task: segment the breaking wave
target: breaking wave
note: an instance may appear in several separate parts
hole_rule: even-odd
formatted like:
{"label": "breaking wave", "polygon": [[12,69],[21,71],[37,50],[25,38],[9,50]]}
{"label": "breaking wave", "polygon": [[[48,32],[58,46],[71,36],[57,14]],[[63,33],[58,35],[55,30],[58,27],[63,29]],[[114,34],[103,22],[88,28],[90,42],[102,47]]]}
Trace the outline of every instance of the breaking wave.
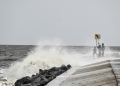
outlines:
{"label": "breaking wave", "polygon": [[[48,48],[45,48],[45,46],[37,46],[35,49],[30,52],[29,53],[27,57],[26,58],[19,62],[18,61],[11,65],[9,69],[7,70],[6,75],[8,79],[9,82],[16,82],[14,81],[22,77],[27,76],[32,76],[30,75],[35,74],[39,72],[39,69],[48,69],[55,66],[58,67],[62,65],[63,64],[67,65],[68,64],[72,65],[73,66],[80,66],[88,62],[89,61],[85,61],[90,59],[92,59],[90,60],[95,59],[93,58],[92,47],[90,50],[92,51],[84,53],[72,52],[68,52],[64,49],[62,47],[56,46],[58,47],[53,46]],[[120,54],[117,52],[112,52],[109,50],[108,49],[105,53],[105,57],[103,58],[110,57],[120,57]],[[96,58],[98,57],[94,57]]]}

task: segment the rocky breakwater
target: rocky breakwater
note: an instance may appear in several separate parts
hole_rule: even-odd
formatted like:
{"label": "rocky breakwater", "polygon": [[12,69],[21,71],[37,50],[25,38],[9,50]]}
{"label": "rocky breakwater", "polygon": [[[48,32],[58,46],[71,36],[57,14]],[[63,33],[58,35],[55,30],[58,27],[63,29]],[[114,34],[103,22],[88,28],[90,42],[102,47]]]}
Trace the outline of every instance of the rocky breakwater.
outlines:
{"label": "rocky breakwater", "polygon": [[15,82],[15,86],[44,86],[45,85],[52,80],[61,74],[65,72],[71,68],[71,65],[66,65],[68,66],[63,65],[60,67],[54,67],[50,69],[46,70],[39,69],[39,73],[36,73],[36,75],[32,75],[31,77],[27,76],[23,77],[24,78],[19,79]]}

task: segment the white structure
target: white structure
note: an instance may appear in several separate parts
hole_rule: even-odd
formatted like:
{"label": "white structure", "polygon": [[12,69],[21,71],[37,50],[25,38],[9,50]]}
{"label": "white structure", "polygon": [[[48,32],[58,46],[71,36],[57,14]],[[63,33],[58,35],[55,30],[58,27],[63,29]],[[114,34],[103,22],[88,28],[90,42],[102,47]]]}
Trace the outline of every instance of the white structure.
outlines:
{"label": "white structure", "polygon": [[84,66],[77,68],[71,68],[69,71],[68,69],[68,73],[65,73],[59,76],[54,80],[47,84],[49,85],[46,86],[120,86],[119,82],[120,80],[120,59],[115,59],[117,60],[107,60],[99,62]]}

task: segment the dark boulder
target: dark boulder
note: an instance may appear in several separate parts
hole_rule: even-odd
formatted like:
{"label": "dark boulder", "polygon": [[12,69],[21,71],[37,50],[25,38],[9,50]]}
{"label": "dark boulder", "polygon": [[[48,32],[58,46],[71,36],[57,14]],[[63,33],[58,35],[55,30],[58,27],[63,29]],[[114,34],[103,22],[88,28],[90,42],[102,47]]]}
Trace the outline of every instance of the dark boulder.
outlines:
{"label": "dark boulder", "polygon": [[53,67],[49,70],[52,71],[57,71],[59,69],[55,67]]}
{"label": "dark boulder", "polygon": [[71,67],[71,65],[67,65],[67,68],[70,69]]}
{"label": "dark boulder", "polygon": [[15,86],[21,86],[23,84],[27,84],[31,83],[31,81],[29,76],[25,76],[27,77],[24,77],[20,79],[19,79],[15,82]]}
{"label": "dark boulder", "polygon": [[36,75],[32,75],[31,78],[28,76],[24,77],[20,79],[15,82],[15,86],[44,86],[45,85],[55,78],[59,75],[65,72],[72,67],[70,66],[72,65],[66,65],[68,66],[63,65],[60,67],[52,67],[51,69],[45,70],[39,69],[39,73],[36,73]]}
{"label": "dark boulder", "polygon": [[44,71],[41,69],[39,69],[39,73],[42,73]]}
{"label": "dark boulder", "polygon": [[68,70],[67,66],[63,65],[61,66],[61,70],[63,70],[67,71]]}
{"label": "dark boulder", "polygon": [[40,85],[41,79],[40,77],[37,78],[31,81],[31,85],[33,86],[37,86]]}

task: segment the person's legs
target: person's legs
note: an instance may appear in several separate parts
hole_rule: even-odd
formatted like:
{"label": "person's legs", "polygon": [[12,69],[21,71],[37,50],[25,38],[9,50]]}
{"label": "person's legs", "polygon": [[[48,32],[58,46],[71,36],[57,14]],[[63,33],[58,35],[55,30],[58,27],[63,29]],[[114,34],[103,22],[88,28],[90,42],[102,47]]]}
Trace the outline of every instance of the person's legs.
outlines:
{"label": "person's legs", "polygon": [[104,55],[104,51],[102,49],[102,58]]}
{"label": "person's legs", "polygon": [[101,53],[100,51],[100,56],[98,57],[101,57]]}
{"label": "person's legs", "polygon": [[95,54],[93,51],[93,59]]}
{"label": "person's legs", "polygon": [[100,57],[100,51],[98,54],[98,57]]}

